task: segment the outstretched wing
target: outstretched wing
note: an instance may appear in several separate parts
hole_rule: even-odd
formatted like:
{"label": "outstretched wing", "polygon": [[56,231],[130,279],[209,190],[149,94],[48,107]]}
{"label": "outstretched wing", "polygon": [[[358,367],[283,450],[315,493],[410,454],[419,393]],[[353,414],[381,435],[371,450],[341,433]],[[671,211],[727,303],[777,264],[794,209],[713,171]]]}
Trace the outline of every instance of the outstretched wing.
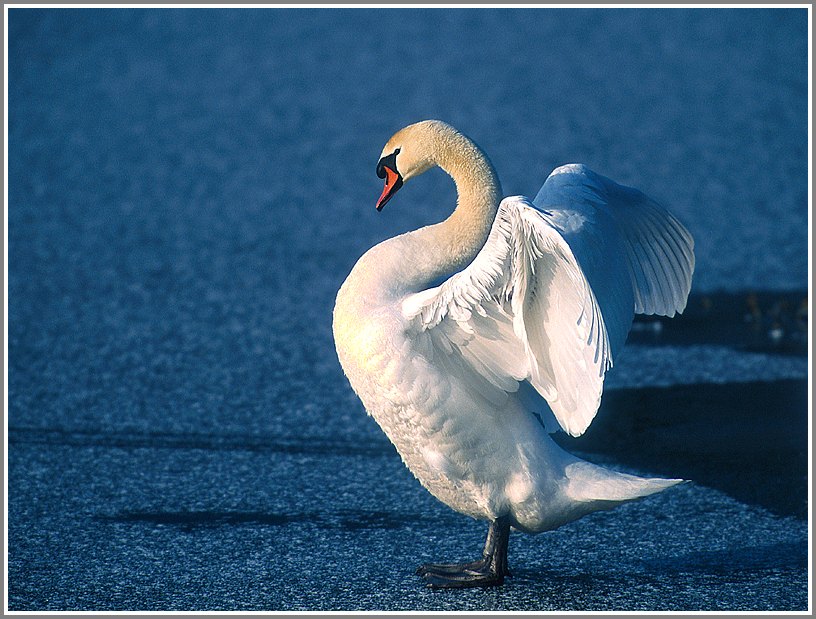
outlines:
{"label": "outstretched wing", "polygon": [[685,308],[694,269],[693,237],[673,215],[638,190],[620,185],[580,164],[570,164],[558,168],[552,172],[534,199],[535,206],[548,213],[548,219],[560,232],[573,250],[603,306],[609,293],[603,283],[610,270],[606,259],[609,242],[619,245],[626,255],[626,267],[632,288],[635,313],[671,316]]}
{"label": "outstretched wing", "polygon": [[503,200],[485,246],[472,263],[440,286],[408,296],[403,302],[402,309],[411,329],[429,334],[436,355],[447,356],[446,364],[477,391],[495,401],[507,393],[516,391],[520,381],[527,380],[548,402],[560,426],[573,435],[580,435],[591,422],[599,404],[604,373],[611,365],[611,354],[603,316],[590,286],[569,246],[559,233],[526,198],[514,197]]}
{"label": "outstretched wing", "polygon": [[[428,341],[438,362],[496,405],[526,381],[546,400],[559,426],[574,437],[582,434],[593,420],[600,401],[605,373],[626,338],[634,312],[672,315],[684,308],[694,266],[693,241],[687,231],[667,212],[641,193],[618,185],[580,165],[560,167],[550,175],[536,198],[536,207],[522,196],[503,199],[486,243],[472,263],[440,286],[407,296],[401,307],[410,331]],[[559,429],[545,420],[548,431]]]}

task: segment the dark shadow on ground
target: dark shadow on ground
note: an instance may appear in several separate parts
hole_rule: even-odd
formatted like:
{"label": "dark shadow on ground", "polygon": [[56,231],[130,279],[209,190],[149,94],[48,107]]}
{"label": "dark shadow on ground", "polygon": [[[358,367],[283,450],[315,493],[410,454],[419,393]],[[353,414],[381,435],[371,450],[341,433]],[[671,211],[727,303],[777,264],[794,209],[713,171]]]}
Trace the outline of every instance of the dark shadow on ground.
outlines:
{"label": "dark shadow on ground", "polygon": [[739,351],[800,356],[807,356],[808,330],[808,290],[788,291],[748,291],[691,294],[684,312],[669,319],[657,316],[636,316],[627,342],[642,345],[718,345],[727,346]]}
{"label": "dark shadow on ground", "polygon": [[577,439],[558,434],[557,441],[570,451],[608,455],[621,464],[666,477],[680,477],[724,492],[740,501],[763,506],[776,514],[803,519],[807,517],[808,451],[807,380],[802,379],[764,382],[695,385],[610,391],[604,394],[598,416],[585,434]]}
{"label": "dark shadow on ground", "polygon": [[155,527],[173,527],[185,532],[221,527],[248,526],[275,527],[297,524],[311,525],[321,529],[337,529],[351,531],[374,529],[398,529],[430,519],[420,514],[381,511],[348,510],[338,509],[330,512],[288,513],[273,513],[253,511],[129,511],[94,517],[98,521],[106,523]]}

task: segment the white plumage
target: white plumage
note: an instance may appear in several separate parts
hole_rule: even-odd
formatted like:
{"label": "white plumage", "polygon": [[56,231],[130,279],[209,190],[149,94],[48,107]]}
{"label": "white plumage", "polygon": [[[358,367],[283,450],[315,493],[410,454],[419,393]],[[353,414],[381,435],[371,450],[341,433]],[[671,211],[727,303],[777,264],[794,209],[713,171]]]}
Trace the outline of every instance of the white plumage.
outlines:
{"label": "white plumage", "polygon": [[[694,266],[692,237],[671,214],[638,191],[620,186],[581,165],[562,166],[551,173],[532,203],[520,195],[499,201],[499,183],[491,164],[474,143],[440,121],[424,121],[401,130],[386,144],[377,172],[387,181],[378,209],[410,178],[438,164],[455,179],[459,196],[458,207],[446,221],[390,239],[374,247],[359,260],[338,293],[333,321],[338,357],[355,391],[396,447],[409,469],[430,492],[457,511],[494,522],[490,536],[513,527],[529,532],[549,530],[585,514],[662,490],[680,480],[644,479],[607,470],[564,452],[548,435],[560,429],[576,437],[584,432],[598,411],[605,374],[625,341],[635,312],[671,316],[684,310]],[[506,572],[506,559],[496,558],[489,538],[481,571],[465,566],[424,566],[422,574],[434,587],[498,584]],[[441,286],[428,287],[447,274]]]}

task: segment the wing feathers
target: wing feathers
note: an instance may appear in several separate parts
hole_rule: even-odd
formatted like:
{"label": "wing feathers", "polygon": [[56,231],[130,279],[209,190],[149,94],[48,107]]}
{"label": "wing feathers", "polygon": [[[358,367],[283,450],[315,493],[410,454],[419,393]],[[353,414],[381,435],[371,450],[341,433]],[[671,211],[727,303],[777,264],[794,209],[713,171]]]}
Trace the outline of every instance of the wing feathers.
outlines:
{"label": "wing feathers", "polygon": [[580,266],[565,240],[525,198],[508,198],[502,202],[487,243],[471,265],[438,287],[408,296],[402,303],[403,314],[412,330],[428,332],[437,350],[447,354],[446,368],[452,369],[479,394],[497,404],[505,394],[517,392],[519,381],[527,380],[548,402],[561,427],[576,436],[584,431],[596,412],[601,392],[604,373],[611,365],[608,339],[600,309]]}
{"label": "wing feathers", "polygon": [[636,190],[621,186],[579,164],[555,169],[536,197],[536,207],[523,197],[506,198],[501,203],[487,242],[471,264],[439,286],[407,296],[401,306],[408,330],[418,337],[427,337],[433,362],[499,409],[511,394],[529,407],[531,390],[519,390],[519,382],[527,381],[546,400],[561,429],[577,437],[589,426],[599,406],[605,373],[612,365],[612,352],[623,344],[634,312],[671,316],[685,308],[694,267],[693,238],[670,213]]}
{"label": "wing feathers", "polygon": [[[590,281],[594,281],[592,253],[602,251],[586,245],[586,238],[594,239],[618,237],[620,245],[627,257],[626,266],[630,274],[635,313],[671,316],[685,308],[694,268],[693,238],[674,216],[638,190],[622,186],[580,164],[571,164],[555,169],[533,201],[538,208],[557,212],[565,207],[581,216],[592,224],[580,238],[567,237],[570,244],[577,243],[582,254],[589,253],[590,259],[582,262]],[[601,307],[605,306],[606,299],[601,298]]]}

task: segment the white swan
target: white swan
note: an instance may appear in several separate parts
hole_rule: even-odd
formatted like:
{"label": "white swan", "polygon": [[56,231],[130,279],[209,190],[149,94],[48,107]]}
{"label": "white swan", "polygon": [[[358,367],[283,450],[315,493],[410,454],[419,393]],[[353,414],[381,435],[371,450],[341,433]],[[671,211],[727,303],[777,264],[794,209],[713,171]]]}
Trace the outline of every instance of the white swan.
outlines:
{"label": "white swan", "polygon": [[406,181],[438,164],[455,180],[458,205],[448,220],[382,242],[361,256],[337,294],[333,325],[338,358],[354,390],[397,449],[407,467],[434,496],[457,511],[491,522],[482,559],[467,564],[427,564],[417,570],[433,588],[499,585],[508,573],[506,556],[510,527],[532,533],[550,530],[586,514],[662,490],[682,480],[646,479],[607,470],[564,452],[548,434],[561,429],[576,437],[584,432],[598,410],[604,376],[625,340],[635,312],[671,316],[684,310],[694,268],[693,239],[670,213],[636,190],[620,186],[580,165],[566,165],[552,172],[532,203],[524,197],[500,198],[500,184],[488,158],[471,140],[441,121],[423,121],[400,130],[386,144],[376,170],[386,185],[376,206],[378,211]]}

